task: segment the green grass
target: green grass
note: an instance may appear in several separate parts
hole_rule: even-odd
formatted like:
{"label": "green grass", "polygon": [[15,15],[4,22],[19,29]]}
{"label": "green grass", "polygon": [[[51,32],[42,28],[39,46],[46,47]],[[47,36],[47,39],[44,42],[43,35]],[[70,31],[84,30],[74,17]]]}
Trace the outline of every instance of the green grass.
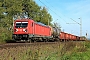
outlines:
{"label": "green grass", "polygon": [[49,45],[50,44],[44,45],[40,45],[30,46],[18,47],[14,48],[4,49],[0,50],[0,60],[89,60],[90,59],[90,55],[88,54],[90,54],[90,50],[89,45],[90,47],[90,42],[80,42],[76,43],[72,42],[69,42],[64,44],[62,43],[53,44]]}

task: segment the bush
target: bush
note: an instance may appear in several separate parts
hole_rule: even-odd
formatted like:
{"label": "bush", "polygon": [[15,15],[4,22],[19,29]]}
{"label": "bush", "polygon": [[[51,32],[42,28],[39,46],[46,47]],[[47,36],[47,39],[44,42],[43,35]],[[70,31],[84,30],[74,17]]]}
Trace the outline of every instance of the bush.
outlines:
{"label": "bush", "polygon": [[11,38],[11,34],[13,33],[5,28],[1,28],[0,26],[0,43],[6,42],[6,40],[10,40]]}

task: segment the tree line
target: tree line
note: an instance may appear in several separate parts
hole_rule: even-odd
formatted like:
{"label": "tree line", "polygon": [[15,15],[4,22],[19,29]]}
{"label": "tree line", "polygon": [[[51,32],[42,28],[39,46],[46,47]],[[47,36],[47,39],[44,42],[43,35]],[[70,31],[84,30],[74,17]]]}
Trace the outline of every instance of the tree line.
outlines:
{"label": "tree line", "polygon": [[[13,26],[13,16],[21,13],[26,13],[27,11],[29,18],[30,18],[37,22],[41,22],[47,25],[49,25],[47,24],[53,25],[51,23],[52,19],[52,15],[51,17],[50,12],[49,14],[46,8],[46,7],[39,6],[34,0],[0,0],[0,41],[4,40],[2,41],[9,39],[11,39],[12,33],[12,31],[9,31],[9,28]],[[49,20],[49,23],[48,22]]]}

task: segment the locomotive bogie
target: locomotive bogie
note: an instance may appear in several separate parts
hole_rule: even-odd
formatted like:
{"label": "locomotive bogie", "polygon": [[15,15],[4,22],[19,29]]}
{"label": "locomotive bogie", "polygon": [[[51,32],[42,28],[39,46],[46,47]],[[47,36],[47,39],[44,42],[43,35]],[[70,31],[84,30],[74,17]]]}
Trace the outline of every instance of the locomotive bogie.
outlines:
{"label": "locomotive bogie", "polygon": [[13,34],[12,38],[15,40],[28,40],[28,35],[26,34]]}

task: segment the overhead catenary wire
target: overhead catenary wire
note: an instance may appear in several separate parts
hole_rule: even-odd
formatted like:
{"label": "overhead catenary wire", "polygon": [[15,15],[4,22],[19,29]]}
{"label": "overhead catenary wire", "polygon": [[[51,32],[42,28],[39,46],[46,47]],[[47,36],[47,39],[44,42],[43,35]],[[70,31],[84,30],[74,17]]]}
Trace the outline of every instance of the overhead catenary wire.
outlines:
{"label": "overhead catenary wire", "polygon": [[[57,9],[53,7],[50,3],[45,0],[48,4],[56,10],[58,11]],[[66,19],[61,18],[64,20]],[[63,16],[65,16],[64,14]],[[60,13],[61,12],[59,12],[59,13]]]}
{"label": "overhead catenary wire", "polygon": [[[62,16],[69,18],[71,20],[72,20],[80,25],[81,24],[77,22],[71,18],[68,17],[64,15]],[[56,9],[45,0],[48,4],[56,10],[58,9]],[[59,11],[59,13],[60,13],[60,12]]]}
{"label": "overhead catenary wire", "polygon": [[55,14],[60,18],[66,23],[66,22],[63,18],[50,8],[44,3],[40,0],[39,1],[48,8]]}

